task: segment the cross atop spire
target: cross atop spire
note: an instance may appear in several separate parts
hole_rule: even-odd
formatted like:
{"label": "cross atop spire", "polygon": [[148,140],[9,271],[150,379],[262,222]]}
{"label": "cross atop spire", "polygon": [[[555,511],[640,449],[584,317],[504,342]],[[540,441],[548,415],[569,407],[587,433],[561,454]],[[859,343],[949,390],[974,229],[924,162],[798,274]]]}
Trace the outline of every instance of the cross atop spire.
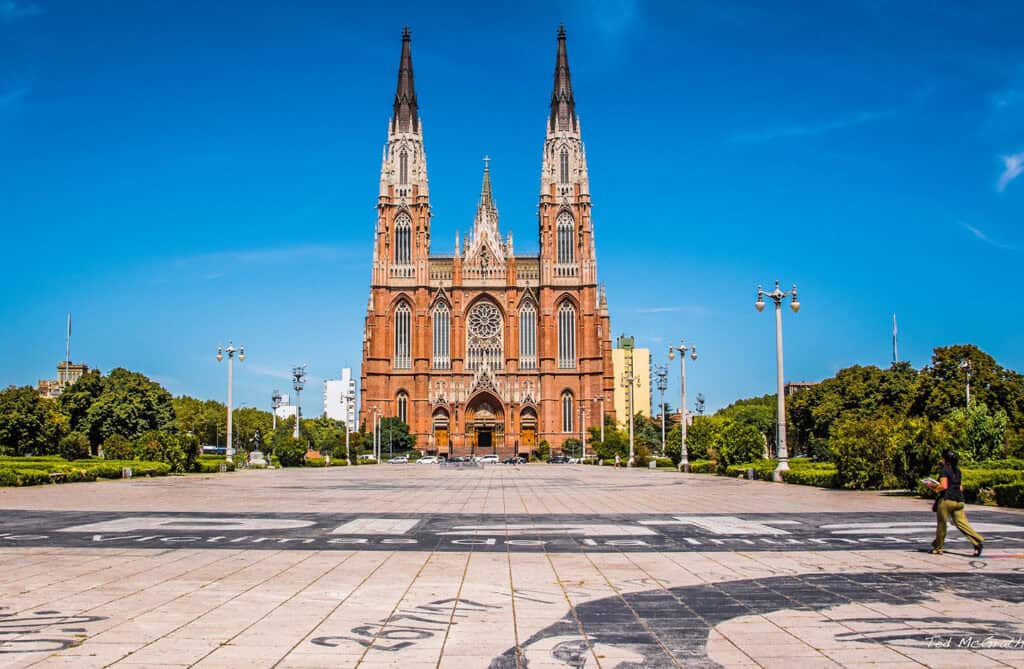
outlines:
{"label": "cross atop spire", "polygon": [[392,132],[419,132],[418,106],[415,92],[411,52],[411,34],[407,25],[403,30],[400,63],[398,74],[398,79],[394,104],[392,123]]}
{"label": "cross atop spire", "polygon": [[566,45],[566,36],[564,24],[559,27],[553,90],[551,102],[551,111],[549,119],[549,130],[554,131],[576,131],[578,127],[575,112],[575,106],[571,84]]}

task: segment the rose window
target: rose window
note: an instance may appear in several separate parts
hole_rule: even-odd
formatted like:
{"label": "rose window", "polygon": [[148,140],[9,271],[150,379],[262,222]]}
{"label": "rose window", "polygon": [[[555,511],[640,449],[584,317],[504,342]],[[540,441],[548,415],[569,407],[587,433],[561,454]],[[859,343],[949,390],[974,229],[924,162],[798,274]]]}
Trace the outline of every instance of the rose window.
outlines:
{"label": "rose window", "polygon": [[489,302],[481,302],[473,307],[468,314],[467,341],[467,361],[469,369],[479,369],[485,366],[491,369],[500,369],[503,365],[502,316],[497,306]]}

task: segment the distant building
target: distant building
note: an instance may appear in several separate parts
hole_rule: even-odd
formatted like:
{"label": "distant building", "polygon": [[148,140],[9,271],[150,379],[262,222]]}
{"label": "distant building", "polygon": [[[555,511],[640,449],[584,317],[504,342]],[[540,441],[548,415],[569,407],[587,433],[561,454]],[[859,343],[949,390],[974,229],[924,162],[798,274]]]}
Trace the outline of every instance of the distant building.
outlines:
{"label": "distant building", "polygon": [[[647,417],[651,417],[651,382],[650,349],[633,348],[633,374],[634,378],[633,393],[633,414],[642,413]],[[614,348],[612,352],[612,359],[614,378],[614,403],[615,417],[623,424],[627,424],[629,415],[628,404],[628,390],[623,384],[626,368],[626,349]]]}
{"label": "distant building", "polygon": [[62,394],[63,390],[78,381],[84,374],[88,373],[89,369],[88,365],[81,363],[69,363],[62,361],[57,364],[57,379],[53,380],[38,380],[37,392],[43,397],[54,399],[58,398]]}
{"label": "distant building", "polygon": [[784,392],[786,397],[790,397],[800,391],[818,385],[819,382],[789,382],[784,385]]}
{"label": "distant building", "polygon": [[286,420],[297,415],[298,413],[298,407],[289,404],[290,397],[286,394],[282,394],[280,397],[280,403],[275,410],[278,420]]}
{"label": "distant building", "polygon": [[356,412],[355,408],[356,384],[350,368],[343,368],[340,379],[332,379],[324,381],[324,414],[329,418],[346,422],[350,431],[356,431]]}

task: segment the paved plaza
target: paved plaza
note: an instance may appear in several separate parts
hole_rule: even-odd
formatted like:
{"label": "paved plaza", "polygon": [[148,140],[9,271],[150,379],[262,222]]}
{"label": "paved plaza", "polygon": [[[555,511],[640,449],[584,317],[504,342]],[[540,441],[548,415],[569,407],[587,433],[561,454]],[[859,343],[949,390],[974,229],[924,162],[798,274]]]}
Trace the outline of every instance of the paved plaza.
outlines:
{"label": "paved plaza", "polygon": [[969,544],[952,528],[943,557],[926,553],[935,524],[927,501],[903,496],[840,491],[658,471],[539,464],[456,470],[424,465],[257,471],[0,490],[0,667],[485,667],[500,668],[603,667],[1024,667],[1024,513],[969,507],[970,520],[987,537],[985,557],[973,559]]}

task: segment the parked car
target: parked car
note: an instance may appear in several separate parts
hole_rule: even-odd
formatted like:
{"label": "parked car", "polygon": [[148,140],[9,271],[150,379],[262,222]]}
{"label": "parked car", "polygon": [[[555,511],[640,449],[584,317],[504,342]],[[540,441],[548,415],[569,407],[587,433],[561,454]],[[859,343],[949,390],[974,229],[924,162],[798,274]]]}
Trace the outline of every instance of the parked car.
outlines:
{"label": "parked car", "polygon": [[570,458],[565,455],[554,455],[556,456],[551,456],[549,460],[548,459],[549,464],[570,464]]}
{"label": "parked car", "polygon": [[202,455],[226,455],[226,447],[222,446],[212,445],[202,445],[201,449]]}
{"label": "parked car", "polygon": [[439,464],[442,460],[436,456],[426,456],[416,460],[417,464]]}
{"label": "parked car", "polygon": [[517,456],[507,458],[501,462],[503,464],[511,464],[515,465],[518,464],[522,464],[526,462],[525,459]]}
{"label": "parked car", "polygon": [[466,463],[473,462],[473,459],[468,456],[458,456],[449,460],[449,462],[454,463]]}
{"label": "parked car", "polygon": [[408,457],[404,456],[398,456],[390,458],[387,462],[389,464],[408,464]]}
{"label": "parked car", "polygon": [[499,464],[499,457],[495,454],[490,454],[488,455],[484,455],[477,460],[482,464]]}
{"label": "parked car", "polygon": [[373,460],[375,459],[373,454],[367,453],[363,453],[365,454],[360,454],[358,457],[359,460]]}

